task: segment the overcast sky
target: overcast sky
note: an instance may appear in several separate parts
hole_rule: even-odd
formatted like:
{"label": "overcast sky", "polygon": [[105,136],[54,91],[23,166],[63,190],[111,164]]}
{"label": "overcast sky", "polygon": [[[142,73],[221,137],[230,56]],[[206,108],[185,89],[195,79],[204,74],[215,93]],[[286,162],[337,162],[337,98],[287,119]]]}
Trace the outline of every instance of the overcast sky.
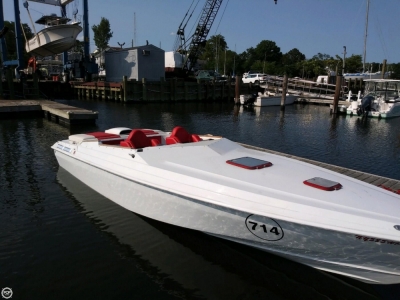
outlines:
{"label": "overcast sky", "polygon": [[[284,54],[295,47],[309,58],[318,53],[343,56],[343,45],[347,48],[347,57],[353,54],[363,55],[366,18],[367,0],[277,0],[276,6],[273,0],[224,0],[212,27],[209,35],[220,34],[225,37],[229,49],[240,53],[264,40],[274,41]],[[172,51],[176,37],[176,32],[191,4],[199,2],[186,28],[186,36],[189,37],[206,0],[88,0],[91,51],[95,50],[91,26],[99,24],[102,16],[109,20],[113,36],[110,41],[111,46],[125,43],[124,47],[131,46],[136,31],[136,45],[144,45],[146,41],[167,51]],[[400,0],[370,0],[366,61],[379,63],[386,59],[390,63],[400,63]],[[59,14],[61,8],[29,1],[29,10],[34,22],[44,14],[53,13]],[[3,0],[4,20],[14,21],[14,9],[13,0]],[[82,18],[83,8],[83,0],[76,0],[67,6],[68,17],[72,18],[74,9],[78,8],[78,17]],[[20,0],[20,20],[32,27],[27,11]],[[41,26],[36,23],[36,29],[40,30]]]}

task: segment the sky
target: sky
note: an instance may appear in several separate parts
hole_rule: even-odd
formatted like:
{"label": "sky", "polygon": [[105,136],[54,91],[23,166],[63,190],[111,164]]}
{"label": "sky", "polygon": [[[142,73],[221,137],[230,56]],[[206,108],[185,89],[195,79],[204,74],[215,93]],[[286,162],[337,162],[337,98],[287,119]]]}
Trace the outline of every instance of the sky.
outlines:
{"label": "sky", "polygon": [[[308,59],[319,53],[343,57],[346,46],[346,58],[354,54],[363,56],[367,5],[367,0],[278,0],[276,5],[273,0],[223,0],[208,37],[218,34],[224,36],[230,50],[240,53],[251,47],[255,47],[263,40],[274,41],[283,54],[296,47]],[[92,26],[100,23],[102,17],[109,20],[113,37],[109,40],[110,47],[125,43],[124,47],[131,47],[133,39],[135,46],[145,45],[146,41],[167,51],[172,51],[176,41],[176,33],[191,4],[199,2],[186,27],[186,39],[190,36],[206,1],[201,0],[88,0],[90,50],[94,51],[96,47],[93,40]],[[400,25],[399,21],[400,9],[400,0],[370,0],[368,19],[368,29],[366,53],[366,62],[382,63],[385,58],[390,63],[400,63]],[[29,2],[29,11],[34,22],[44,14],[53,13],[59,14],[60,7],[33,2]],[[4,20],[15,21],[13,0],[1,0],[3,4]],[[67,15],[72,19],[74,8],[78,9],[77,17],[82,19],[83,7],[83,0],[76,0],[67,6]],[[28,13],[22,3],[26,1],[19,0],[21,22],[26,23],[32,28]],[[41,30],[41,25],[36,24],[36,30]]]}

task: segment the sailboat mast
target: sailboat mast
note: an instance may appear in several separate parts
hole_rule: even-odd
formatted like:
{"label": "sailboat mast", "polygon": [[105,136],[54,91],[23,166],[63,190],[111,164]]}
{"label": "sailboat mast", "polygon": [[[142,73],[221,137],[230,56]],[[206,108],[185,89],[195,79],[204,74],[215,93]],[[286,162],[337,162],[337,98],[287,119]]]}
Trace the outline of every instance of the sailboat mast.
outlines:
{"label": "sailboat mast", "polygon": [[368,26],[368,22],[369,8],[370,0],[367,0],[366,17],[365,35],[364,38],[364,45],[363,62],[363,73],[365,72],[365,68],[366,54],[367,38]]}

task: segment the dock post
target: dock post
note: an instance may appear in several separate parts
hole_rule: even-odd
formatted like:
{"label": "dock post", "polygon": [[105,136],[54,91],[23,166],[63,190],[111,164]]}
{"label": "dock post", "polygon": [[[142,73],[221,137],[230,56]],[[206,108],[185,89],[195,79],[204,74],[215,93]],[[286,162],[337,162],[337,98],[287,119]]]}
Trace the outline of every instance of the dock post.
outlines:
{"label": "dock post", "polygon": [[122,86],[123,92],[122,98],[121,100],[126,102],[127,100],[127,76],[124,75],[123,78]]}
{"label": "dock post", "polygon": [[240,104],[240,78],[237,74],[235,84],[235,104]]}
{"label": "dock post", "polygon": [[146,78],[142,78],[142,97],[144,101],[147,101],[147,91]]}
{"label": "dock post", "polygon": [[340,94],[342,79],[342,74],[338,73],[336,77],[336,82],[335,93],[333,103],[333,107],[332,112],[333,114],[337,114],[337,111]]}
{"label": "dock post", "polygon": [[285,73],[282,86],[282,90],[281,103],[281,107],[284,107],[285,105],[287,89],[288,77],[286,73]]}

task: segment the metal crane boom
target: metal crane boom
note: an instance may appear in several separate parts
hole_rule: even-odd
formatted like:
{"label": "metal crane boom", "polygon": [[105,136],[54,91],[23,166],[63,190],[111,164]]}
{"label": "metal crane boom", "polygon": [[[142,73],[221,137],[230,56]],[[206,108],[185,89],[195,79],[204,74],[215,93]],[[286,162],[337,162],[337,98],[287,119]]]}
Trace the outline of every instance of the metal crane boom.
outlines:
{"label": "metal crane boom", "polygon": [[190,71],[195,65],[200,54],[201,50],[205,45],[207,36],[211,28],[220,7],[223,0],[206,0],[205,6],[203,7],[201,15],[197,26],[194,33],[191,38],[191,40],[187,54],[187,57],[183,65],[183,69],[186,73]]}

